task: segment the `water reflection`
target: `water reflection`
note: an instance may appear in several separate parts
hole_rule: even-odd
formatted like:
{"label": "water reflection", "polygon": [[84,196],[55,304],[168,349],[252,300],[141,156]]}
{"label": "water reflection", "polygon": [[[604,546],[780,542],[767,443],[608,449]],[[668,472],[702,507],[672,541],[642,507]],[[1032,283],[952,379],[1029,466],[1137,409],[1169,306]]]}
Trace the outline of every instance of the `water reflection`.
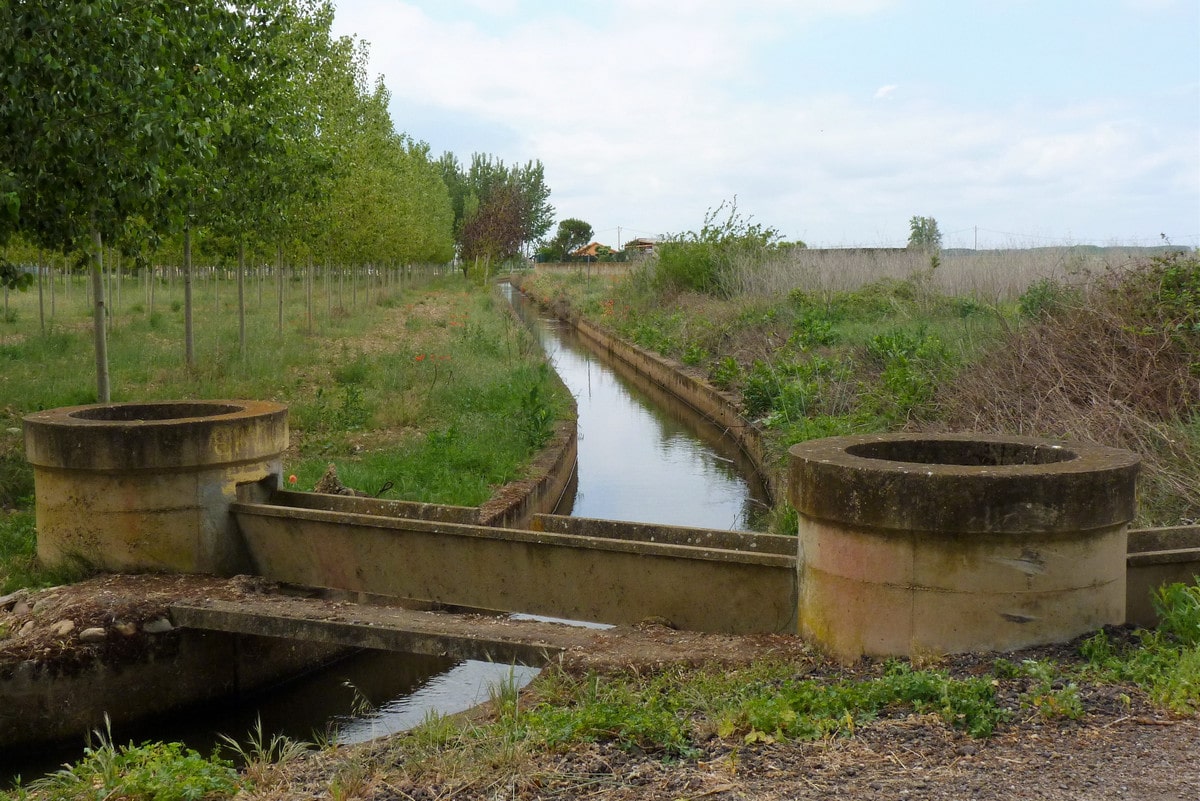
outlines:
{"label": "water reflection", "polygon": [[408,694],[396,697],[377,708],[354,717],[341,717],[335,720],[337,742],[343,744],[362,742],[414,728],[432,715],[448,715],[466,711],[504,693],[517,690],[528,684],[541,670],[531,667],[467,660],[431,678],[418,688]]}
{"label": "water reflection", "polygon": [[575,516],[724,529],[762,530],[767,496],[751,464],[739,450],[714,427],[673,396],[643,381],[635,381],[628,367],[607,360],[587,349],[570,326],[540,317],[533,305],[507,284],[504,291],[524,320],[532,327],[554,367],[575,398],[578,406],[578,487],[570,513]]}

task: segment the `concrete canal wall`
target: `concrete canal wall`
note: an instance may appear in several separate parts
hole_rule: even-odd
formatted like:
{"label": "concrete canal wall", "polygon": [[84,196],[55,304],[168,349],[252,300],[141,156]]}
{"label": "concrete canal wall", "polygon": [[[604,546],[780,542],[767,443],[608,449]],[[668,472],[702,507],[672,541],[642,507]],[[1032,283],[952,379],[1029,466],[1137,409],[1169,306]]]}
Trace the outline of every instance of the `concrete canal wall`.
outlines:
{"label": "concrete canal wall", "polygon": [[[386,517],[254,503],[237,503],[232,507],[258,575],[277,581],[461,607],[520,612],[614,624],[633,624],[650,617],[664,618],[679,628],[732,633],[796,631],[795,553],[780,553],[791,540],[766,549],[755,534],[658,527],[648,540],[637,534],[622,539],[611,535],[609,521],[595,522],[599,536]],[[590,520],[556,526],[552,518],[540,518],[542,527],[588,531]]]}

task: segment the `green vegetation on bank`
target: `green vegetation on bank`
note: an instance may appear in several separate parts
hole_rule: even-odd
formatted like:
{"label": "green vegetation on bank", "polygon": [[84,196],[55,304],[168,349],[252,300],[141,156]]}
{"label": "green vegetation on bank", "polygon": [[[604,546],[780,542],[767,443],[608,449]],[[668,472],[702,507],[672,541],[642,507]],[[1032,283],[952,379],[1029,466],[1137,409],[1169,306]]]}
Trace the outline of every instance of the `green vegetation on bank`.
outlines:
{"label": "green vegetation on bank", "polygon": [[[148,312],[147,287],[141,279],[124,278],[124,305],[114,308],[110,353],[118,401],[193,398],[243,398],[273,400],[288,404],[292,446],[283,470],[297,489],[310,489],[332,462],[344,484],[387,498],[479,506],[500,486],[521,476],[524,465],[545,443],[569,406],[565,390],[555,379],[533,337],[489,290],[453,275],[391,273],[363,278],[314,277],[310,305],[303,276],[289,279],[285,294],[285,334],[278,333],[274,298],[250,302],[248,354],[240,356],[233,282],[212,276],[196,287],[197,304],[205,309],[205,323],[198,331],[196,368],[188,372],[180,363],[183,316],[178,283],[155,286],[155,311]],[[48,584],[63,578],[37,572],[33,561],[32,471],[24,459],[20,417],[39,409],[96,401],[83,286],[76,284],[68,297],[59,285],[55,316],[45,335],[38,327],[35,293],[10,297],[11,322],[0,322],[0,594],[17,587]]]}

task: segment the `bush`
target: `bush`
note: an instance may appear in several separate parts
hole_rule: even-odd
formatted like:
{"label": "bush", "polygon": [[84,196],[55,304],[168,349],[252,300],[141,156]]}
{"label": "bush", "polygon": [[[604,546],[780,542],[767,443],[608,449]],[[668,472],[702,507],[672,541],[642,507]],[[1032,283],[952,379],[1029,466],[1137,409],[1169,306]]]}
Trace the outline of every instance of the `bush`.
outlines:
{"label": "bush", "polygon": [[[656,287],[660,290],[692,291],[714,295],[728,295],[732,273],[748,264],[758,263],[767,254],[769,247],[780,237],[776,230],[748,221],[737,212],[736,198],[731,203],[722,202],[716,209],[709,209],[700,232],[688,232],[670,237],[660,244],[655,269]],[[728,212],[724,220],[717,219],[727,208]]]}
{"label": "bush", "polygon": [[1018,299],[1018,307],[1022,316],[1029,319],[1035,319],[1056,314],[1072,302],[1078,302],[1079,292],[1051,278],[1042,278],[1031,285]]}
{"label": "bush", "polygon": [[1200,516],[1200,381],[1200,256],[1177,252],[1105,277],[1073,300],[1064,300],[1064,288],[1047,280],[1034,285],[1020,300],[1023,313],[1039,315],[1032,323],[1016,328],[976,363],[939,389],[938,400],[945,424],[984,432],[1015,433],[1101,443],[1134,451],[1141,455],[1138,526],[1177,525]]}

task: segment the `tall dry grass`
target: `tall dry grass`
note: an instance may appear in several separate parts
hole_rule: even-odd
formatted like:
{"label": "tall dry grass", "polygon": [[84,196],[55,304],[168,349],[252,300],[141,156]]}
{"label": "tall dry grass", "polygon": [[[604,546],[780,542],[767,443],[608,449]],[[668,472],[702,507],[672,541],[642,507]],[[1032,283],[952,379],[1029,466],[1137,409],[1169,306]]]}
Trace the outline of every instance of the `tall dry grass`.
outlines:
{"label": "tall dry grass", "polygon": [[870,283],[886,279],[903,281],[918,277],[929,282],[930,289],[953,296],[969,296],[988,303],[1014,302],[1029,286],[1045,278],[1072,285],[1086,286],[1106,275],[1123,272],[1146,258],[1145,251],[1063,247],[1055,248],[942,252],[933,268],[930,253],[900,248],[828,249],[783,249],[760,259],[744,258],[729,272],[729,295],[769,297],[785,295],[794,289],[825,293],[852,291]]}
{"label": "tall dry grass", "polygon": [[1142,522],[1159,524],[1190,523],[1200,518],[1200,390],[1200,308],[1194,303],[1200,288],[1200,261],[1194,257],[1160,262],[1098,277],[1086,291],[1064,297],[1065,303],[1032,324],[1011,331],[998,348],[939,390],[940,423],[959,430],[1036,435],[1122,447],[1143,456]]}

